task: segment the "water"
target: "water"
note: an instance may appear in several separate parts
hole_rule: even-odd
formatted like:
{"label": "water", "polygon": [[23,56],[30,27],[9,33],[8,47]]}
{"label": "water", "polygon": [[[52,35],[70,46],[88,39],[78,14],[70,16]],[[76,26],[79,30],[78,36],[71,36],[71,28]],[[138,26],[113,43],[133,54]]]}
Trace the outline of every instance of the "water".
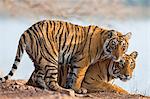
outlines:
{"label": "water", "polygon": [[[99,25],[104,27],[108,27],[123,32],[123,33],[132,32],[132,37],[130,41],[129,50],[128,48],[128,53],[130,53],[135,50],[138,51],[139,55],[137,59],[137,63],[136,68],[134,72],[133,78],[129,81],[128,82],[124,82],[117,80],[114,83],[124,88],[130,92],[135,93],[140,93],[146,95],[150,95],[150,78],[149,80],[150,72],[150,63],[149,58],[150,54],[149,49],[150,51],[150,44],[149,46],[150,41],[149,36],[150,38],[150,28],[147,27],[150,26],[150,20],[138,20],[118,21],[104,21],[100,23],[97,23],[100,21],[85,22],[74,19],[70,19],[71,22],[82,25],[86,25],[90,24],[90,23]],[[3,75],[6,75],[9,71],[10,70],[14,60],[18,43],[20,36],[24,31],[25,30],[34,23],[37,21],[35,19],[34,21],[23,19],[22,19],[2,18],[0,18],[0,66],[0,70],[3,71]],[[13,77],[12,79],[28,79],[31,74],[33,70],[33,65],[31,61],[25,53],[17,71]]]}

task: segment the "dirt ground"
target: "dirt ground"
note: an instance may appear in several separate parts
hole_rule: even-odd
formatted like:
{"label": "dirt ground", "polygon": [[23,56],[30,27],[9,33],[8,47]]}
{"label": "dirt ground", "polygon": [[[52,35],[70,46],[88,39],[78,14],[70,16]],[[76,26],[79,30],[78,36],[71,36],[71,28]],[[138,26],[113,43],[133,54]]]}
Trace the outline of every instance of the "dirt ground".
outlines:
{"label": "dirt ground", "polygon": [[58,92],[52,91],[45,91],[41,89],[34,87],[26,85],[25,86],[26,81],[24,80],[10,80],[5,83],[0,84],[0,99],[76,99],[80,98],[85,99],[92,99],[90,98],[99,99],[104,99],[102,98],[107,99],[118,98],[125,99],[129,98],[134,99],[143,99],[150,98],[150,97],[148,97],[140,95],[123,95],[115,93],[101,92],[86,94],[84,95],[80,94],[76,94],[76,96],[72,97],[74,96],[65,95],[67,94],[62,94]]}

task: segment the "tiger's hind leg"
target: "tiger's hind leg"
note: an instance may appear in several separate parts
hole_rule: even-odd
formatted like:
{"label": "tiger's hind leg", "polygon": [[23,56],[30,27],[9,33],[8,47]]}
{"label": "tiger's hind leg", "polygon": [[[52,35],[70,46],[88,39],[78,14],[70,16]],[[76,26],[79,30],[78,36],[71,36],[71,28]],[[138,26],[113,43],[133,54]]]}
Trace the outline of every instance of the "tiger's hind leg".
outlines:
{"label": "tiger's hind leg", "polygon": [[58,72],[59,70],[58,77],[58,84],[62,87],[66,88],[66,86],[65,86],[67,81],[67,77],[70,69],[70,66],[68,65],[59,65],[59,69]]}
{"label": "tiger's hind leg", "polygon": [[58,80],[58,66],[57,66],[53,64],[48,64],[50,65],[46,65],[45,68],[45,75],[44,80],[46,84],[49,88],[49,89],[63,93],[73,96],[74,96],[74,91],[71,89],[66,89],[60,86],[59,87]]}
{"label": "tiger's hind leg", "polygon": [[37,87],[43,89],[48,89],[48,88],[44,80],[44,74],[43,70],[39,70],[41,69],[37,70],[34,70],[30,78],[26,84],[28,85]]}

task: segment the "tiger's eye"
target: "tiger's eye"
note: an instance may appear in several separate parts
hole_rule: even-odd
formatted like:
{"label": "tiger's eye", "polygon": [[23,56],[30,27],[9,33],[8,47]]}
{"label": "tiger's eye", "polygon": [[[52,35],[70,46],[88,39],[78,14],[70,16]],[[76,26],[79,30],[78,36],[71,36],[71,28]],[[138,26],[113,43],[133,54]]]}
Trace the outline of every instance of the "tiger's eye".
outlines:
{"label": "tiger's eye", "polygon": [[134,65],[134,62],[131,61],[130,66],[132,69]]}

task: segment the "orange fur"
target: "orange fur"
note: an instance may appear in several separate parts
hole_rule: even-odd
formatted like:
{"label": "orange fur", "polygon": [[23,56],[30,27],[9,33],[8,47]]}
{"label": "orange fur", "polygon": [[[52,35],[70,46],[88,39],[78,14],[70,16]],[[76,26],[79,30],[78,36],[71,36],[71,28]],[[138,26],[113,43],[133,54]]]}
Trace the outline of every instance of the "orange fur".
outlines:
{"label": "orange fur", "polygon": [[121,70],[119,71],[120,75],[121,76],[119,77],[113,77],[115,76],[109,73],[110,64],[112,60],[111,59],[103,60],[105,61],[100,61],[93,65],[89,67],[87,71],[84,79],[82,83],[82,87],[87,89],[89,91],[87,92],[103,91],[111,91],[119,93],[127,94],[128,92],[121,88],[115,85],[111,84],[111,81],[117,79],[115,78],[119,78],[122,79],[120,80],[126,81],[126,79],[120,78],[120,77],[124,76],[125,75],[129,75],[131,79],[133,71],[135,67],[135,60],[137,56],[137,52],[134,52],[129,55],[125,54],[123,57],[124,62],[125,61],[123,65],[125,66],[121,67],[119,66],[123,64],[119,62],[113,62],[114,66],[115,64],[116,69]]}

